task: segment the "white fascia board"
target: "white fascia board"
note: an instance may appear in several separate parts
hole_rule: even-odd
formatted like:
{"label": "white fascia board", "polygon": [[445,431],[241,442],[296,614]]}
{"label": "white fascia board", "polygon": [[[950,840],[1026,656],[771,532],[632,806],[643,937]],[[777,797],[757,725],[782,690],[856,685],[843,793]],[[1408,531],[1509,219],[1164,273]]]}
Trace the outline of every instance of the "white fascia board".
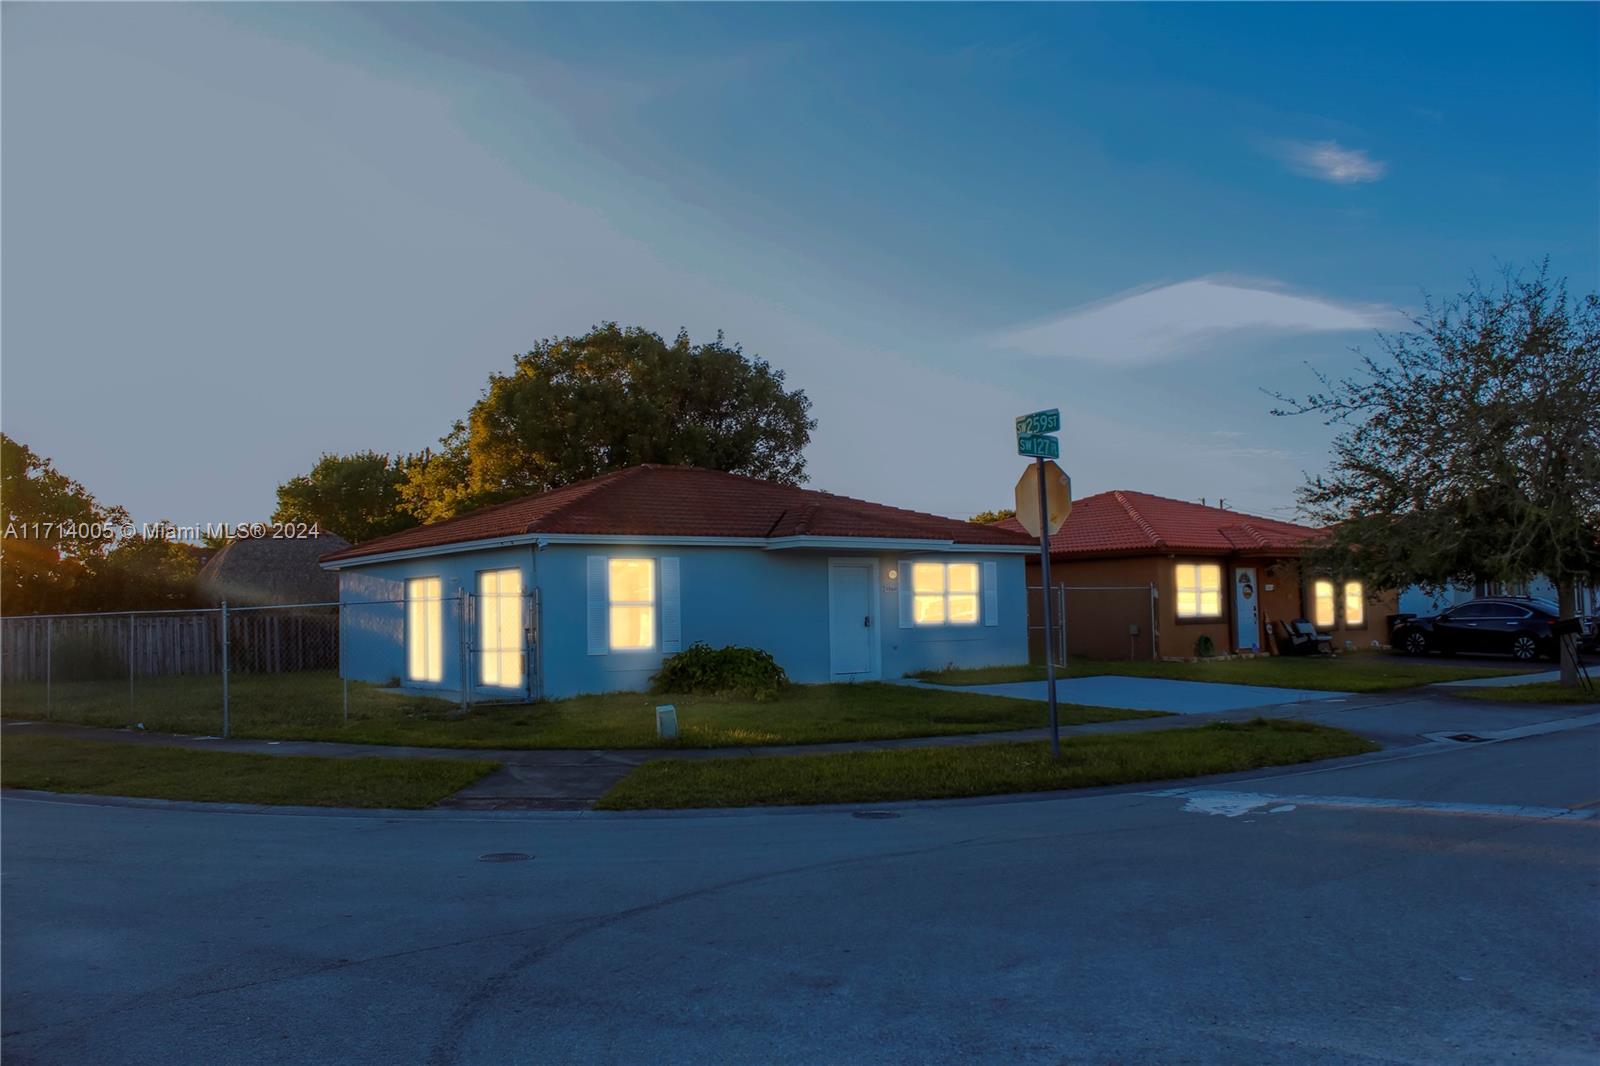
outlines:
{"label": "white fascia board", "polygon": [[1031,545],[993,545],[957,544],[951,541],[896,538],[834,537],[784,537],[778,538],[699,536],[642,536],[603,534],[531,534],[467,541],[361,556],[321,563],[323,569],[334,571],[384,563],[451,554],[461,554],[534,544],[541,546],[558,544],[669,546],[749,547],[775,551],[815,549],[884,551],[997,553],[1006,554],[1036,552],[1037,548]]}
{"label": "white fascia board", "polygon": [[741,537],[650,536],[599,534],[552,534],[531,533],[516,536],[464,541],[349,558],[320,564],[324,569],[333,570],[448,554],[460,554],[521,545],[582,544],[638,545],[657,546],[725,546],[764,547],[768,542],[763,538]]}
{"label": "white fascia board", "polygon": [[335,571],[348,568],[441,555],[481,551],[532,544],[542,539],[537,533],[516,536],[465,541],[375,554],[320,563],[321,568]]}

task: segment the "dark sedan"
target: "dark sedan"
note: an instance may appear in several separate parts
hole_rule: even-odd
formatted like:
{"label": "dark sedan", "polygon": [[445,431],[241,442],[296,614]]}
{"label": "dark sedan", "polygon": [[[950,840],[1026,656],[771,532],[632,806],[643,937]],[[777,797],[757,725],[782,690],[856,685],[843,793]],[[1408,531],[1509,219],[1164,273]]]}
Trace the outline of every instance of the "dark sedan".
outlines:
{"label": "dark sedan", "polygon": [[[1553,630],[1560,613],[1554,602],[1538,598],[1504,597],[1471,600],[1434,615],[1402,618],[1396,622],[1391,635],[1391,645],[1397,651],[1418,655],[1432,652],[1472,654],[1505,654],[1522,661],[1530,661],[1540,657],[1557,658],[1558,644]],[[1580,642],[1587,645],[1595,639],[1594,619],[1584,619]]]}

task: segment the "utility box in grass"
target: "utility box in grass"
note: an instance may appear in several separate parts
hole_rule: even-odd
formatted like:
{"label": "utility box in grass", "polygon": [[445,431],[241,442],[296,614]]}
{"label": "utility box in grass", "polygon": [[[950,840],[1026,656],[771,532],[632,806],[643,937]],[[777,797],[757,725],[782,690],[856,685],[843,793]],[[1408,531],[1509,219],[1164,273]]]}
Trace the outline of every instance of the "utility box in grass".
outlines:
{"label": "utility box in grass", "polygon": [[675,739],[678,735],[678,725],[675,705],[657,705],[656,710],[656,721],[658,737],[662,739]]}

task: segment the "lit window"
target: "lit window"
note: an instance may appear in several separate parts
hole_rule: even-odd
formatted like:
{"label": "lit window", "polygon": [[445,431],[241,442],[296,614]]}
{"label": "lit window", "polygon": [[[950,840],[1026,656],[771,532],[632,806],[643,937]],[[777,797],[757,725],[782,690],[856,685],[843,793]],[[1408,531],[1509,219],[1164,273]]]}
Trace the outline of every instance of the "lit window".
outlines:
{"label": "lit window", "polygon": [[1319,579],[1313,583],[1313,624],[1320,629],[1332,628],[1335,624],[1335,589],[1333,581]]}
{"label": "lit window", "polygon": [[442,583],[439,577],[409,579],[406,585],[408,678],[413,681],[438,682],[442,680],[443,672],[442,623]]}
{"label": "lit window", "polygon": [[480,681],[484,686],[519,687],[523,684],[523,616],[522,573],[517,569],[479,572],[478,577],[478,622]]}
{"label": "lit window", "polygon": [[1364,625],[1364,605],[1365,601],[1363,584],[1359,581],[1346,581],[1343,586],[1344,600],[1345,624],[1350,627],[1360,627]]}
{"label": "lit window", "polygon": [[1176,602],[1177,617],[1181,619],[1210,618],[1220,618],[1222,613],[1222,567],[1218,564],[1177,564],[1175,568]]}
{"label": "lit window", "polygon": [[911,566],[913,622],[917,625],[976,625],[979,621],[979,569],[976,563],[919,563]]}
{"label": "lit window", "polygon": [[647,650],[655,647],[655,608],[656,596],[655,561],[651,559],[610,559],[609,564],[609,642],[611,650]]}

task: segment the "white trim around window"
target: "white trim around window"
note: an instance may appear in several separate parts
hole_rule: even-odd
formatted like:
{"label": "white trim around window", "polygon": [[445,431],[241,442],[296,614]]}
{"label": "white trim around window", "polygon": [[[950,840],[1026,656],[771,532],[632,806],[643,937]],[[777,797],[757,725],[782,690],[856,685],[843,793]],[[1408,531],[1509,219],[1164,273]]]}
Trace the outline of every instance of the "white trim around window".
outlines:
{"label": "white trim around window", "polygon": [[1223,568],[1220,563],[1179,563],[1174,565],[1175,617],[1184,621],[1198,621],[1219,620],[1223,618],[1223,602],[1222,598]]}
{"label": "white trim around window", "polygon": [[658,598],[657,559],[614,557],[607,562],[608,649],[612,652],[654,651],[657,646],[657,612]]}
{"label": "white trim around window", "polygon": [[911,590],[910,601],[912,624],[917,627],[940,626],[978,626],[982,621],[982,571],[978,562],[913,561],[910,575],[902,575],[902,580],[909,580]]}

